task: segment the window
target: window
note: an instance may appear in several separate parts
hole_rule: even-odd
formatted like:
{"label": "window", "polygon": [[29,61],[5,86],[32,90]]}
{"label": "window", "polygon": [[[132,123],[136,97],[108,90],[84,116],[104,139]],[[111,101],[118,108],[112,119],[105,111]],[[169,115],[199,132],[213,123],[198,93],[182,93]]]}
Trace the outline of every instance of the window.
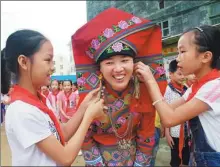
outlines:
{"label": "window", "polygon": [[161,28],[162,33],[162,37],[164,37],[168,36],[170,32],[169,31],[169,24],[168,20],[164,21],[163,21],[159,23],[159,25]]}
{"label": "window", "polygon": [[60,69],[63,69],[63,65],[60,65]]}
{"label": "window", "polygon": [[210,18],[211,22],[212,25],[219,24],[220,22],[220,14],[219,16]]}
{"label": "window", "polygon": [[158,4],[159,2],[159,9],[163,9],[164,7],[164,0],[159,0]]}

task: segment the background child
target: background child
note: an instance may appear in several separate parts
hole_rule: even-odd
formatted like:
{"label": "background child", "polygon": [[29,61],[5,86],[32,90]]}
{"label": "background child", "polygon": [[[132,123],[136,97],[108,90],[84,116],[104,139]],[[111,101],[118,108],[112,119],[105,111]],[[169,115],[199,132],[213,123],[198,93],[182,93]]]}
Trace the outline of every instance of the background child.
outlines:
{"label": "background child", "polygon": [[47,98],[50,92],[49,89],[49,87],[44,85],[45,86],[41,86],[41,93]]}
{"label": "background child", "polygon": [[60,113],[61,122],[66,123],[73,115],[76,111],[76,106],[78,102],[77,100],[77,96],[72,90],[72,81],[70,80],[66,80],[64,81],[63,82],[63,92],[60,93],[58,102]]}
{"label": "background child", "polygon": [[[183,94],[187,88],[188,87],[183,86],[184,76],[177,66],[177,62],[178,61],[174,60],[170,62],[169,67],[169,72],[170,80],[171,80],[167,87],[164,95],[165,99],[168,103],[170,103],[182,96]],[[179,157],[179,145],[180,129],[180,125],[178,125],[170,128],[166,128],[165,133],[165,135],[167,142],[171,149],[171,158],[170,165],[173,167],[177,167],[180,165],[181,161]],[[187,137],[185,141],[185,146],[183,149],[182,157],[183,163],[183,165],[188,165],[189,159],[190,150],[189,149]]]}
{"label": "background child", "polygon": [[58,95],[60,91],[59,90],[59,84],[57,80],[53,80],[52,82],[51,80],[51,84],[50,88],[51,86],[51,91],[48,96],[49,97],[47,97],[49,101],[53,111],[54,111],[54,113],[59,121],[60,117],[59,116],[58,101]]}

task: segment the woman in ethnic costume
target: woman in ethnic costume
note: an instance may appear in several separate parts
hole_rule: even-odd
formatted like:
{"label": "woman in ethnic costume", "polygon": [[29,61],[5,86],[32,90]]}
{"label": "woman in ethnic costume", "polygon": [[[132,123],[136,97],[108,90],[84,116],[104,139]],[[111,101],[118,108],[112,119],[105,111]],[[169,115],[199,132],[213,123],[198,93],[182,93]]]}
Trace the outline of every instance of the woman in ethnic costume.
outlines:
{"label": "woman in ethnic costume", "polygon": [[155,140],[154,135],[155,109],[149,96],[145,85],[137,80],[137,77],[133,75],[134,61],[141,61],[151,66],[158,81],[162,92],[166,86],[165,76],[161,72],[161,66],[163,65],[161,51],[161,32],[159,27],[150,21],[145,19],[139,18],[120,10],[113,8],[109,8],[98,15],[78,30],[72,37],[73,52],[76,65],[77,77],[77,83],[79,87],[79,92],[80,100],[82,100],[86,93],[95,88],[102,82],[102,94],[104,94],[105,104],[109,107],[105,118],[100,118],[92,123],[83,144],[82,151],[87,166],[149,166],[152,159],[152,152]]}

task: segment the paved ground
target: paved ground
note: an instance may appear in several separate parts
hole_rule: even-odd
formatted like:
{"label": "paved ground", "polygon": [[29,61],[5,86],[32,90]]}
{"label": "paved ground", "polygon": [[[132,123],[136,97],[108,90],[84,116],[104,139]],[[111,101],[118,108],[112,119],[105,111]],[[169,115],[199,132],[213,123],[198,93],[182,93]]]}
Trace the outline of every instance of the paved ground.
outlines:
{"label": "paved ground", "polygon": [[[5,132],[4,127],[5,126],[1,127],[1,166],[11,166],[11,155],[10,148],[9,148]],[[168,146],[167,147],[166,142],[163,138],[160,143],[160,148],[158,152],[156,162],[156,166],[169,166],[170,154],[170,152]],[[84,166],[85,164],[82,156],[78,156],[72,166]]]}

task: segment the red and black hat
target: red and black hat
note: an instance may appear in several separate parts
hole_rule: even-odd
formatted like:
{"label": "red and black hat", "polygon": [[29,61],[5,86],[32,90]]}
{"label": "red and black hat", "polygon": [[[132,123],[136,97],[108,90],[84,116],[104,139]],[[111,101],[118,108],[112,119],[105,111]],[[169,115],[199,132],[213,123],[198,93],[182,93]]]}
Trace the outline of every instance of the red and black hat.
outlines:
{"label": "red and black hat", "polygon": [[99,75],[99,62],[104,59],[117,54],[117,53],[134,57],[136,61],[141,61],[150,66],[163,91],[165,90],[166,84],[165,71],[163,67],[162,50],[162,44],[161,31],[159,26],[149,20],[138,17],[124,11],[114,8],[109,8],[99,14],[79,29],[76,32],[72,37],[72,44],[75,63],[76,68],[77,82],[78,83],[80,96],[84,96],[88,92],[95,88],[99,82],[98,74]]}

